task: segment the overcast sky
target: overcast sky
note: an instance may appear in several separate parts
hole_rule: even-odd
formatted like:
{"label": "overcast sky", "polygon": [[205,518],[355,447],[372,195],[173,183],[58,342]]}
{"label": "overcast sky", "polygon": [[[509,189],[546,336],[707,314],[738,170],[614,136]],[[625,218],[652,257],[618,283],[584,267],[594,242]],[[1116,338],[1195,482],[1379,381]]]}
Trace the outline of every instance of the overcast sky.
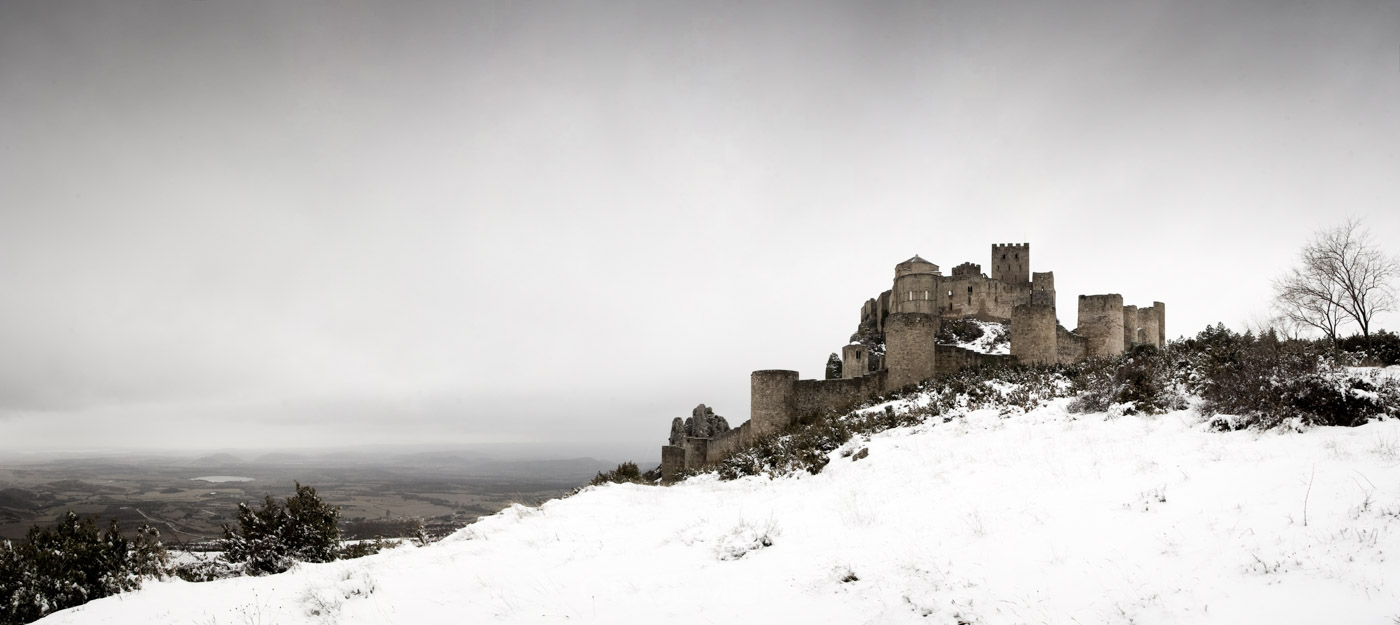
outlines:
{"label": "overcast sky", "polygon": [[405,2],[188,0],[85,2],[0,1],[0,450],[536,442],[657,454],[673,419],[703,401],[736,425],[747,418],[750,370],[786,367],[813,378],[856,328],[860,303],[890,287],[894,265],[916,253],[942,266],[988,261],[991,243],[1031,241],[1033,271],[1055,271],[1062,324],[1072,328],[1077,294],[1120,292],[1129,303],[1167,302],[1167,335],[1191,334],[1218,320],[1238,328],[1267,309],[1271,283],[1313,231],[1358,216],[1391,253],[1400,252],[1400,2],[887,2],[876,5],[762,2]]}

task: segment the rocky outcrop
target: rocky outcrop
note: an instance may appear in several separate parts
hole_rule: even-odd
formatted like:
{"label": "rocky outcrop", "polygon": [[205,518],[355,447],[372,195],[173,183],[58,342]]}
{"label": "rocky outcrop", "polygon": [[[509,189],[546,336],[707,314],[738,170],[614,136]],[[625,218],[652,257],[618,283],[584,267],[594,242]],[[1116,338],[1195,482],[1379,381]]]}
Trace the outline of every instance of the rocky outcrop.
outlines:
{"label": "rocky outcrop", "polygon": [[686,437],[701,438],[710,438],[729,430],[730,426],[725,418],[715,414],[713,410],[701,403],[692,412],[692,416],[683,421],[679,418],[673,419],[669,441],[671,446],[680,446]]}

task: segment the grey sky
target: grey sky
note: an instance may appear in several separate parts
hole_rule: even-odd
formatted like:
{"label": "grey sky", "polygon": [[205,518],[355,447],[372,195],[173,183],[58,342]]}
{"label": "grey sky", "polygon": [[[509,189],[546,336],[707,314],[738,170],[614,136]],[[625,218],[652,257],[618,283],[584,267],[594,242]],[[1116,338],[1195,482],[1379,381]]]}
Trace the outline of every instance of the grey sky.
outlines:
{"label": "grey sky", "polygon": [[1121,292],[1129,303],[1167,302],[1171,337],[1220,320],[1237,327],[1266,308],[1270,283],[1312,231],[1359,216],[1392,253],[1400,252],[1400,10],[1398,2],[925,2],[858,4],[714,2],[245,2],[241,1],[0,2],[0,449],[443,443],[578,440],[580,455],[605,444],[654,452],[672,419],[703,401],[736,423],[747,418],[749,370],[791,367],[812,378],[855,328],[860,303],[889,286],[894,264],[917,253],[943,266],[988,261],[990,243],[1031,241],[1034,271],[1055,270],[1063,323],[1070,328],[1077,294]]}

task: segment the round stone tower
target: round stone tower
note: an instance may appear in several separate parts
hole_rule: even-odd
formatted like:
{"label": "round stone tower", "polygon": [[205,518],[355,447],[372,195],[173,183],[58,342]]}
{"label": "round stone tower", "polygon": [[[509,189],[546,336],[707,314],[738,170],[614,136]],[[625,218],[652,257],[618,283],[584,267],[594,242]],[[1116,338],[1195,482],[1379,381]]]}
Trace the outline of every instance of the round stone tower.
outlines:
{"label": "round stone tower", "polygon": [[1114,356],[1122,354],[1124,350],[1124,326],[1123,299],[1120,294],[1103,294],[1101,295],[1080,295],[1078,309],[1078,333],[1085,338],[1086,354],[1087,358]]}
{"label": "round stone tower", "polygon": [[762,370],[751,373],[751,432],[755,438],[782,430],[796,418],[796,384],[799,378],[798,372],[789,370]]}
{"label": "round stone tower", "polygon": [[847,379],[865,376],[869,372],[868,363],[868,349],[865,345],[856,343],[844,346],[842,352],[842,378]]}
{"label": "round stone tower", "polygon": [[1053,306],[1042,304],[1023,304],[1013,308],[1011,319],[1011,353],[1023,364],[1052,364],[1058,361],[1056,315]]}
{"label": "round stone tower", "polygon": [[935,354],[936,334],[941,321],[935,316],[925,313],[896,313],[889,316],[886,323],[886,346],[885,361],[888,374],[885,385],[889,389],[895,389],[932,378],[935,373]]}
{"label": "round stone tower", "polygon": [[891,296],[891,313],[922,313],[933,314],[937,313],[937,294],[940,275],[938,266],[917,256],[896,265],[896,270]]}
{"label": "round stone tower", "polygon": [[1144,341],[1139,335],[1139,315],[1138,308],[1133,305],[1125,305],[1123,309],[1124,341],[1124,349],[1128,349],[1135,344]]}

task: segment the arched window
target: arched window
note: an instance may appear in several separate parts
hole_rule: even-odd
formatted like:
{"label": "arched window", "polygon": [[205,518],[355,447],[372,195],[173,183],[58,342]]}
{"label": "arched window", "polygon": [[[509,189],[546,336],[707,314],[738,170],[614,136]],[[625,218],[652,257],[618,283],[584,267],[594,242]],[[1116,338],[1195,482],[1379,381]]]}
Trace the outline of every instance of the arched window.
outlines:
{"label": "arched window", "polygon": [[908,292],[908,301],[913,301],[913,292],[912,290]]}
{"label": "arched window", "polygon": [[929,291],[925,290],[924,293],[924,300],[929,300],[930,296]]}

